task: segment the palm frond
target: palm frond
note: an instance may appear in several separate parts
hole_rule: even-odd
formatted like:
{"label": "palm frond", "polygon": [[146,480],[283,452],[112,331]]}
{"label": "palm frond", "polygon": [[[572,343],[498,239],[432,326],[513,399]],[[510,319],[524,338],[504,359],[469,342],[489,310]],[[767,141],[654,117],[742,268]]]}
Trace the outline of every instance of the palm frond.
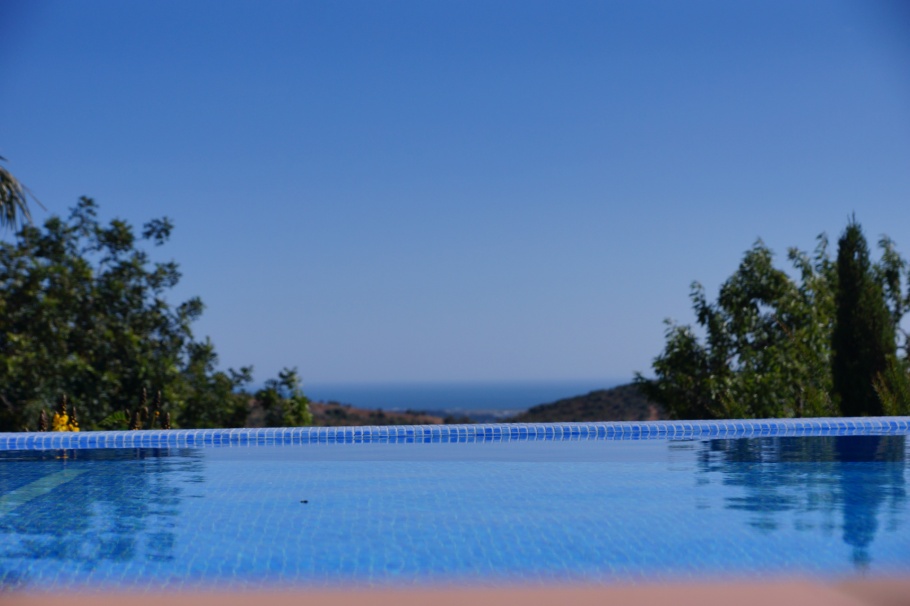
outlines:
{"label": "palm frond", "polygon": [[[15,229],[19,223],[31,223],[32,219],[28,206],[28,198],[32,197],[38,205],[43,207],[33,194],[12,175],[4,166],[0,165],[0,228],[5,227]],[[0,161],[7,161],[0,155]]]}

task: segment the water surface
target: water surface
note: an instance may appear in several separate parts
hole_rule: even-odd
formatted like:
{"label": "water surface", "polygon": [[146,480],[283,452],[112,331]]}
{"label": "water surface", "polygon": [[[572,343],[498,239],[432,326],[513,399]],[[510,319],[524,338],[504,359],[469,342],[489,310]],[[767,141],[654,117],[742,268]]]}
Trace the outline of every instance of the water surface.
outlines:
{"label": "water surface", "polygon": [[0,578],[5,586],[55,590],[76,586],[170,589],[217,585],[221,587],[385,585],[464,582],[488,584],[563,581],[624,582],[795,574],[824,577],[853,574],[906,572],[910,567],[910,506],[907,501],[908,449],[905,436],[778,437],[702,440],[587,441],[412,444],[326,444],[190,449],[125,449],[0,452]]}

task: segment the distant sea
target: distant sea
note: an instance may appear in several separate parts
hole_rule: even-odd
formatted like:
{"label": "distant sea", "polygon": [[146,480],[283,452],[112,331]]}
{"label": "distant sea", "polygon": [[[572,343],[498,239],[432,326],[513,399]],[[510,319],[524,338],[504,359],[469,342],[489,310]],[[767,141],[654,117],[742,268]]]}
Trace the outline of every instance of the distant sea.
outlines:
{"label": "distant sea", "polygon": [[361,408],[395,411],[413,410],[442,415],[466,415],[481,421],[493,420],[522,412],[533,406],[616,386],[628,381],[612,380],[575,380],[527,381],[514,381],[395,383],[316,383],[304,385],[304,391],[311,400],[328,402],[333,401]]}

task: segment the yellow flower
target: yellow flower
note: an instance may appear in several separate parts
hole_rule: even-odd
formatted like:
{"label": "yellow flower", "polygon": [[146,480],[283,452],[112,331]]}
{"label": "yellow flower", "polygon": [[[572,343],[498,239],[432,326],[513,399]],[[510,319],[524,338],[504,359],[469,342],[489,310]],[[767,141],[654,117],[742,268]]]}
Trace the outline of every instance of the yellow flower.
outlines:
{"label": "yellow flower", "polygon": [[55,413],[52,423],[52,431],[59,432],[65,432],[67,431],[76,432],[80,431],[78,424],[75,420],[70,420],[67,414]]}
{"label": "yellow flower", "polygon": [[69,431],[69,419],[67,414],[58,412],[54,414],[52,425],[52,431],[59,432],[65,431]]}

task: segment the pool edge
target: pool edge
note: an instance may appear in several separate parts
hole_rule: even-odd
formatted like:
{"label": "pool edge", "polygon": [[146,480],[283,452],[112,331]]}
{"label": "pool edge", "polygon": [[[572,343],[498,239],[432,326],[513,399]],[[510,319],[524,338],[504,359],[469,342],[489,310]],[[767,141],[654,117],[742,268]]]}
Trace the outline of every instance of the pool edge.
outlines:
{"label": "pool edge", "polygon": [[217,447],[222,446],[295,445],[326,443],[435,443],[585,440],[706,439],[789,436],[905,435],[910,435],[910,417],[835,417],[829,418],[769,419],[743,419],[700,421],[589,422],[569,423],[512,423],[453,425],[419,425],[206,429],[115,431],[0,433],[0,450],[47,450],[101,448]]}

